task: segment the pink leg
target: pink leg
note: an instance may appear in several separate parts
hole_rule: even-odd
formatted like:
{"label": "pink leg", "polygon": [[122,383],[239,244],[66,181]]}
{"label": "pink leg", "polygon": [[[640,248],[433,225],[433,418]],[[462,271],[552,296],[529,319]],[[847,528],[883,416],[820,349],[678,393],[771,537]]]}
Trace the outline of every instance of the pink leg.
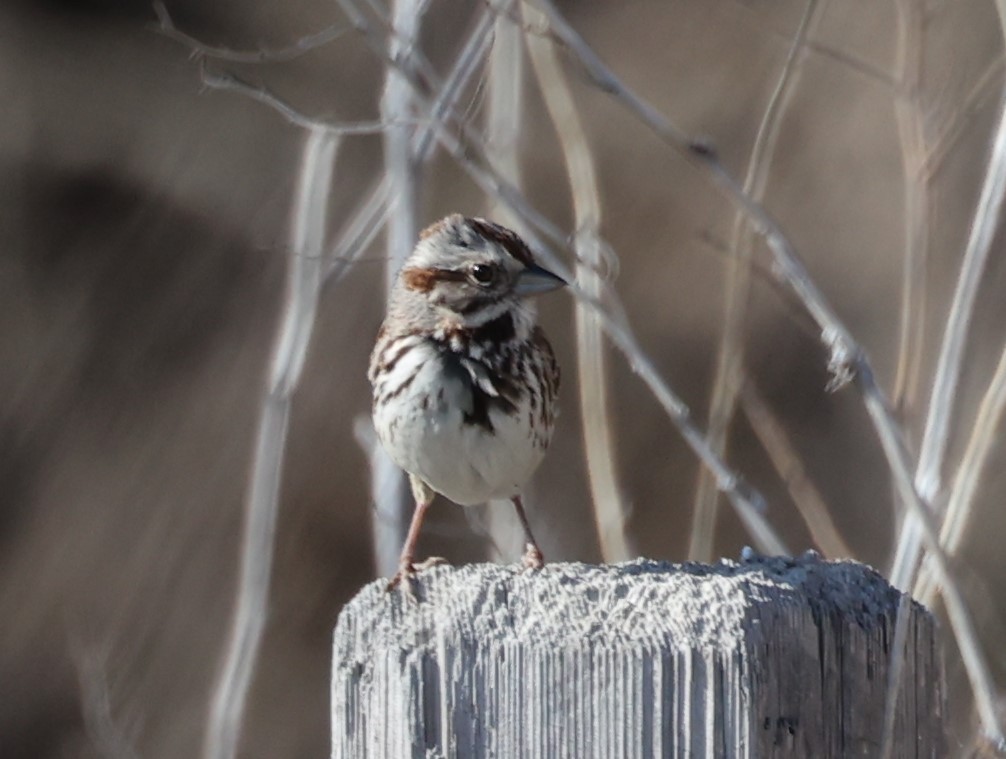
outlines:
{"label": "pink leg", "polygon": [[433,495],[431,490],[428,496],[421,498],[417,497],[416,505],[404,545],[401,552],[398,571],[388,584],[386,590],[391,591],[405,579],[415,574],[416,568],[414,563],[415,553],[423,521],[427,510],[431,504]]}
{"label": "pink leg", "polygon": [[530,569],[540,569],[544,564],[544,557],[532,533],[531,528],[523,507],[521,496],[515,496],[511,499],[524,531],[526,543],[525,551],[522,558],[522,562],[525,568]]}

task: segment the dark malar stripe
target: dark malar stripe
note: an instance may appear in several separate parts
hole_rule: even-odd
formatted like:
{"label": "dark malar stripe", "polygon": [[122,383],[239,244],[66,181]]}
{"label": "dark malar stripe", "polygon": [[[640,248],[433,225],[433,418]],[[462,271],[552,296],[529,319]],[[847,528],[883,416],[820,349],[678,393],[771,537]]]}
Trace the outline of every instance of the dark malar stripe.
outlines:
{"label": "dark malar stripe", "polygon": [[487,298],[480,295],[474,297],[461,307],[458,312],[464,315],[470,315],[487,307],[495,305],[502,299],[501,297]]}
{"label": "dark malar stripe", "polygon": [[[476,344],[489,347],[492,354],[516,338],[516,331],[513,316],[510,312],[504,312],[501,316],[478,327],[472,328],[458,327],[446,332],[444,336],[444,344],[449,345],[456,339],[465,345]],[[479,305],[480,307],[486,302],[482,301]]]}
{"label": "dark malar stripe", "polygon": [[513,316],[510,312],[506,312],[499,317],[471,331],[470,338],[473,342],[498,346],[504,345],[517,338]]}

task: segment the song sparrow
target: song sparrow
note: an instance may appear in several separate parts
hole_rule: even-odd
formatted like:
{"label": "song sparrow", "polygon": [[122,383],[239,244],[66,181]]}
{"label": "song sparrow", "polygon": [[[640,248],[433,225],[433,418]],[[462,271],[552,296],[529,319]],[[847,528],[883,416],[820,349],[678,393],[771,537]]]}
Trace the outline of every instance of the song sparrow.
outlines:
{"label": "song sparrow", "polygon": [[397,277],[371,359],[368,376],[373,388],[373,418],[378,437],[394,462],[409,474],[416,509],[401,553],[399,570],[388,586],[389,590],[415,571],[414,554],[424,515],[436,492],[461,505],[475,505],[491,499],[510,498],[526,534],[525,567],[538,568],[544,562],[524,512],[519,492],[540,463],[552,435],[560,373],[551,347],[535,320],[535,310],[525,297],[565,286],[565,281],[535,263],[529,247],[514,232],[489,221],[455,214],[427,228]]}

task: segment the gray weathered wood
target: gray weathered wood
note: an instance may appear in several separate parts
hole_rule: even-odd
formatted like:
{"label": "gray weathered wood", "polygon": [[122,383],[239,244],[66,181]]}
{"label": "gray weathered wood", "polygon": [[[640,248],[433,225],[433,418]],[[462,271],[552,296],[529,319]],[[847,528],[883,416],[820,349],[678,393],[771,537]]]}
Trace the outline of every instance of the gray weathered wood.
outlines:
{"label": "gray weathered wood", "polygon": [[[416,585],[417,600],[373,582],[342,610],[335,633],[332,692],[334,758],[515,757],[837,757],[880,756],[891,651],[900,594],[869,568],[852,562],[829,563],[809,554],[798,559],[758,558],[712,566],[639,561],[612,566],[550,564],[538,573],[520,573],[513,567],[490,565],[439,567],[422,572]],[[908,603],[907,649],[899,683],[892,757],[937,757],[945,754],[941,673],[932,617],[918,604]]]}

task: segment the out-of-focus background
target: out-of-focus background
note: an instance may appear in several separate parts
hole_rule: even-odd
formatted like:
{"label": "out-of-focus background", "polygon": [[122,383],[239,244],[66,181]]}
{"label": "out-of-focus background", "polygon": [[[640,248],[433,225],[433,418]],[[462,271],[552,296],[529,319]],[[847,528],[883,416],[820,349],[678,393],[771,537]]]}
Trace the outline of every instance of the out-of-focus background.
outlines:
{"label": "out-of-focus background", "polygon": [[[165,0],[173,25],[204,48],[167,33],[146,1],[7,0],[0,7],[0,611],[0,750],[4,758],[198,756],[233,608],[243,515],[255,435],[291,257],[291,212],[305,131],[248,94],[207,86],[203,78],[231,74],[315,119],[340,122],[376,121],[387,67],[335,3]],[[677,0],[668,2],[561,3],[560,10],[623,81],[687,133],[705,139],[735,177],[744,178],[772,99],[776,132],[755,193],[780,223],[816,282],[868,354],[916,459],[947,316],[990,157],[1004,87],[1003,26],[992,1]],[[387,253],[381,236],[323,293],[305,367],[293,400],[282,481],[267,625],[240,743],[242,757],[319,757],[327,754],[330,634],[341,605],[375,574],[374,515],[367,454],[354,437],[354,422],[370,410],[365,368],[381,315]],[[704,428],[720,349],[736,212],[710,180],[590,81],[567,48],[557,49],[596,162],[604,237],[620,261],[614,285],[641,345]],[[850,555],[886,571],[893,560],[899,518],[887,465],[855,386],[828,393],[827,354],[800,301],[776,282],[762,241],[740,236],[754,264],[742,322],[748,405],[733,414],[726,456],[768,499],[766,517],[793,552],[819,546],[781,472],[795,474],[766,451],[765,408],[822,500]],[[607,355],[618,489],[628,512],[624,533],[636,554],[671,560],[687,559],[700,465],[652,396],[619,353]],[[572,298],[562,294],[542,299],[541,316],[564,368],[563,416],[551,451],[530,489],[531,518],[549,560],[602,561],[581,438]],[[994,680],[1006,683],[1003,451],[993,438],[952,564],[963,588]],[[998,236],[985,266],[967,338],[937,505],[943,505],[969,442],[1003,346],[1005,275]],[[524,64],[517,155],[527,198],[572,237],[574,223],[566,167],[530,64]],[[344,137],[334,171],[327,223],[334,236],[384,171],[381,132]],[[487,525],[509,517],[437,502],[421,549],[456,562],[482,560],[492,553]],[[419,173],[419,224],[454,211],[482,215],[496,206],[442,153]],[[432,0],[421,20],[420,48],[443,77],[484,5]],[[971,756],[978,727],[957,648],[945,626],[953,753]],[[725,502],[720,508],[711,556],[735,556],[751,539]],[[484,70],[463,92],[457,109],[477,131],[484,124],[487,102]],[[290,46],[333,25],[345,32],[294,57]]]}

